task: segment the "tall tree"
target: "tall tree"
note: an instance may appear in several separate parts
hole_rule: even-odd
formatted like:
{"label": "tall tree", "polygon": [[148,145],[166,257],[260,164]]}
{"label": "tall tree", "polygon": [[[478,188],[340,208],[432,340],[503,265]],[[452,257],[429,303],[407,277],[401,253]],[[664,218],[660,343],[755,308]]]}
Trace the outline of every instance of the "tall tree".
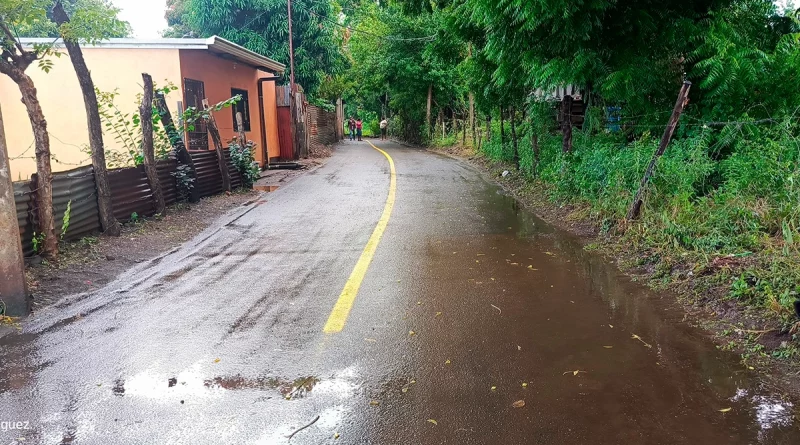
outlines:
{"label": "tall tree", "polygon": [[[289,65],[288,30],[288,13],[285,0],[171,0],[167,15],[171,28],[166,34],[176,36],[191,35],[201,37],[216,35],[232,41],[253,51]],[[342,69],[344,61],[340,51],[344,30],[338,23],[338,12],[330,1],[296,0],[292,2],[293,29],[292,33],[295,56],[295,79],[308,93],[315,94],[325,76],[335,74]]]}
{"label": "tall tree", "polygon": [[[97,197],[101,226],[104,233],[113,236],[120,236],[120,225],[114,216],[110,185],[107,173],[102,129],[97,98],[94,83],[80,47],[80,38],[81,32],[73,29],[73,24],[63,7],[61,0],[56,0],[52,14],[53,20],[59,27],[60,34],[66,47],[80,85],[84,101],[89,133],[89,142],[97,192]],[[93,25],[94,30],[85,41],[95,41],[109,37],[109,31],[116,19],[117,10],[112,8],[104,8],[81,8],[76,10],[74,15],[91,14],[84,21]]]}

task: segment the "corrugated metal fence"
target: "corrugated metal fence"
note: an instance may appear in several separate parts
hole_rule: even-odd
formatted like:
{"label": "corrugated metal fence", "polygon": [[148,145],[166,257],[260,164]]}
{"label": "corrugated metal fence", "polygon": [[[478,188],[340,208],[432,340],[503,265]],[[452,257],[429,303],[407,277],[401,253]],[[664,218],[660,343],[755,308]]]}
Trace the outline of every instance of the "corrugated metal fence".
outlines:
{"label": "corrugated metal fence", "polygon": [[309,105],[307,111],[308,117],[307,121],[310,147],[315,148],[333,144],[338,142],[337,131],[337,122],[336,113],[327,111],[313,105]]}
{"label": "corrugated metal fence", "polygon": [[[53,174],[53,202],[56,231],[60,236],[64,217],[68,203],[70,206],[70,217],[65,239],[76,239],[101,231],[93,170],[90,165],[70,170]],[[130,168],[116,169],[108,171],[115,217],[122,222],[130,220],[134,212],[139,216],[152,216],[155,212],[148,180],[143,166]],[[30,181],[15,182],[13,186],[19,227],[25,256],[34,255],[33,240],[37,225],[36,196],[36,174]],[[203,151],[191,153],[197,172],[197,179],[195,183],[201,197],[211,196],[222,192],[222,180],[215,151]],[[157,167],[159,179],[166,204],[174,204],[178,197],[176,181],[172,173],[176,171],[178,161],[172,159],[157,162]],[[228,162],[232,188],[239,188],[242,183],[238,170],[231,164],[229,151],[225,149],[225,155]]]}

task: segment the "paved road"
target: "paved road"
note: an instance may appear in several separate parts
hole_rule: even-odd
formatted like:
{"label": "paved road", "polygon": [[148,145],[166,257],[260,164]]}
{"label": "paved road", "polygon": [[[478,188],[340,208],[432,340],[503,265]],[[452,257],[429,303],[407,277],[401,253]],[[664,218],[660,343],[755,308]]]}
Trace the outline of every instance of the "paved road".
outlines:
{"label": "paved road", "polygon": [[[794,407],[757,383],[736,358],[716,350],[702,334],[681,322],[682,314],[659,297],[621,278],[612,267],[521,209],[468,165],[439,155],[376,141],[395,160],[396,186],[391,216],[386,215],[391,176],[388,158],[365,143],[344,143],[326,165],[226,216],[185,246],[143,264],[96,293],[72,297],[30,319],[24,332],[0,338],[0,422],[0,443],[47,444],[287,444],[287,435],[317,419],[290,439],[293,444],[601,444],[800,443]],[[344,313],[330,317],[338,301],[344,301]],[[342,328],[322,332],[333,317]],[[371,259],[360,280],[358,266]]]}

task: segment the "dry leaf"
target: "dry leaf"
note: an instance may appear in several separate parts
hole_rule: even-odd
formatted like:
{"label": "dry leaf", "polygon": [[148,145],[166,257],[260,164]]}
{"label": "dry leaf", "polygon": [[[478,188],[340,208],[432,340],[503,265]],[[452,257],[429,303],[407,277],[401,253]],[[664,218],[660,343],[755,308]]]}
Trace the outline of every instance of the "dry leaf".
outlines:
{"label": "dry leaf", "polygon": [[513,266],[518,266],[519,264],[520,263],[513,262],[509,264]]}
{"label": "dry leaf", "polygon": [[436,420],[432,419],[427,419],[427,422],[431,423],[438,426],[438,422]]}
{"label": "dry leaf", "polygon": [[512,404],[512,407],[516,408],[520,408],[525,406],[525,401],[523,400],[518,400]]}
{"label": "dry leaf", "polygon": [[418,300],[417,305],[421,305],[422,303],[423,302],[419,301]]}
{"label": "dry leaf", "polygon": [[497,387],[496,386],[492,386],[491,389],[491,391],[496,391]]}
{"label": "dry leaf", "polygon": [[481,262],[479,260],[475,260],[476,264],[477,263]]}
{"label": "dry leaf", "polygon": [[216,358],[213,362],[214,363],[218,363],[222,360],[220,358]]}
{"label": "dry leaf", "polygon": [[519,351],[523,350],[522,349],[521,346],[517,345],[518,352]]}
{"label": "dry leaf", "polygon": [[632,334],[631,338],[639,340],[644,346],[648,348],[652,348],[652,345],[651,345],[647,343],[639,336],[635,334]]}
{"label": "dry leaf", "polygon": [[546,251],[545,254],[552,256],[554,255],[552,252]]}
{"label": "dry leaf", "polygon": [[573,374],[571,375],[576,376],[580,373],[586,373],[586,371],[579,370],[576,370],[572,371],[566,371],[561,375]]}
{"label": "dry leaf", "polygon": [[449,359],[445,361],[446,366],[447,365],[451,364],[451,362]]}
{"label": "dry leaf", "polygon": [[613,347],[614,346],[606,345],[602,347],[604,347],[604,348],[608,349],[612,349]]}
{"label": "dry leaf", "polygon": [[610,324],[608,326],[611,328],[615,327],[614,326]]}
{"label": "dry leaf", "polygon": [[380,403],[381,402],[374,400],[372,400],[368,403],[372,406],[378,406]]}
{"label": "dry leaf", "polygon": [[412,330],[409,331],[409,336],[413,336],[417,334]]}
{"label": "dry leaf", "polygon": [[484,256],[486,255],[482,253],[478,253],[477,256]]}
{"label": "dry leaf", "polygon": [[491,279],[490,277],[491,281],[495,281],[495,278],[492,277]]}
{"label": "dry leaf", "polygon": [[523,388],[525,388],[529,385],[528,384],[527,382],[523,382],[522,385]]}
{"label": "dry leaf", "polygon": [[338,432],[334,433],[334,439],[338,439],[340,436]]}
{"label": "dry leaf", "polygon": [[401,392],[406,393],[407,393],[408,389],[408,388],[409,387],[405,386],[401,388]]}
{"label": "dry leaf", "polygon": [[720,409],[719,412],[725,413],[730,411],[733,409],[729,407],[728,408]]}
{"label": "dry leaf", "polygon": [[437,317],[441,316],[442,314],[442,312],[438,312],[434,315]]}

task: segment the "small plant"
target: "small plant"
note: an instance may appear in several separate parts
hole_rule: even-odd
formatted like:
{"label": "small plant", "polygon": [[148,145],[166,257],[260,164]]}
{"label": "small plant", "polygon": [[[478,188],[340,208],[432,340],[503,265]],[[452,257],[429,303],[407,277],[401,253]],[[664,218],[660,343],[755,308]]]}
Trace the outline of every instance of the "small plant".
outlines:
{"label": "small plant", "polygon": [[63,241],[65,237],[70,224],[71,208],[71,200],[67,202],[67,206],[62,219],[61,236],[61,240]]}
{"label": "small plant", "polygon": [[42,245],[43,246],[45,238],[45,234],[41,233],[37,233],[35,232],[33,233],[32,242],[33,252],[38,254],[41,250]]}
{"label": "small plant", "polygon": [[132,212],[129,220],[135,224],[139,222],[139,216],[137,212]]}
{"label": "small plant", "polygon": [[194,186],[194,180],[190,167],[187,165],[181,164],[177,166],[176,171],[171,173],[176,179],[176,183],[178,195],[178,201],[183,202],[188,201]]}
{"label": "small plant", "polygon": [[243,148],[238,140],[234,139],[229,142],[230,155],[232,162],[242,178],[242,187],[246,189],[252,188],[253,183],[260,178],[258,165],[254,159],[255,142],[248,140]]}

